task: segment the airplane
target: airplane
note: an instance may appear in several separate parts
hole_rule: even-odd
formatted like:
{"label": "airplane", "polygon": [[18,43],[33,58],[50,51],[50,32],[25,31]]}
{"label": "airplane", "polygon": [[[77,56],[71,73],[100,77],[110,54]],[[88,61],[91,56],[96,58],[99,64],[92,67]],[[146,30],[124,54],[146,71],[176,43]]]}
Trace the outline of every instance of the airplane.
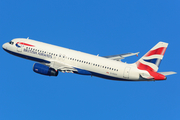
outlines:
{"label": "airplane", "polygon": [[16,38],[8,42],[3,44],[2,48],[7,52],[13,55],[30,60],[36,61],[33,66],[33,71],[40,74],[50,76],[57,76],[59,71],[61,72],[74,73],[84,75],[94,76],[111,80],[126,81],[147,81],[166,80],[168,75],[176,74],[176,72],[157,72],[161,61],[165,53],[168,43],[162,42],[158,43],[136,62],[131,64],[124,63],[120,60],[130,56],[139,55],[139,52],[135,53],[117,54],[119,55],[104,56],[94,55],[74,50],[53,45],[37,41],[27,38]]}

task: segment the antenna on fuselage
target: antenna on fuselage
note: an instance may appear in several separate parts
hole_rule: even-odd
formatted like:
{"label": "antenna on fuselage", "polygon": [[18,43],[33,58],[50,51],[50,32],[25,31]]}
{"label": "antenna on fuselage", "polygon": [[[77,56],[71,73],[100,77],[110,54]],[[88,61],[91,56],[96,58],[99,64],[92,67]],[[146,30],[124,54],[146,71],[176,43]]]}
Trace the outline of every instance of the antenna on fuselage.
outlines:
{"label": "antenna on fuselage", "polygon": [[29,39],[29,37],[26,38]]}

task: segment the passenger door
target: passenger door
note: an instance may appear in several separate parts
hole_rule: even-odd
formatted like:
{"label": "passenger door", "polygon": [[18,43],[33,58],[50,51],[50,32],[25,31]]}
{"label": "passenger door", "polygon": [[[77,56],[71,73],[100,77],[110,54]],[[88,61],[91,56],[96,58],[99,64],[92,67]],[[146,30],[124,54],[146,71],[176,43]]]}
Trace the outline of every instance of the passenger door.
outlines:
{"label": "passenger door", "polygon": [[123,77],[126,79],[129,79],[129,75],[130,67],[126,67],[124,71]]}

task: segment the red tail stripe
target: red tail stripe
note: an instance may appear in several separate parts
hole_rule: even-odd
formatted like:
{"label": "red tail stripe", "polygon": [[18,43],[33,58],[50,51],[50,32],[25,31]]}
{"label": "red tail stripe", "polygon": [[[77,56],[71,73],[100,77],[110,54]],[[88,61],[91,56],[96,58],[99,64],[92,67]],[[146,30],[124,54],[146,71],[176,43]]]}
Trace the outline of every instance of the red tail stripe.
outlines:
{"label": "red tail stripe", "polygon": [[165,80],[166,78],[164,75],[160,74],[155,71],[150,67],[146,65],[139,62],[137,62],[137,65],[138,69],[143,70],[144,70],[148,71],[151,76],[154,77],[154,80]]}
{"label": "red tail stripe", "polygon": [[142,62],[137,62],[137,68],[141,70],[144,70],[151,71],[155,72],[156,71],[149,66],[141,63]]}
{"label": "red tail stripe", "polygon": [[160,47],[162,48],[158,48],[154,50],[149,51],[145,56],[146,57],[153,55],[156,55],[154,54],[159,55],[164,55],[165,51],[166,51],[166,47]]}
{"label": "red tail stripe", "polygon": [[150,75],[154,77],[154,80],[165,80],[167,78],[165,76],[159,73],[155,72],[148,71]]}

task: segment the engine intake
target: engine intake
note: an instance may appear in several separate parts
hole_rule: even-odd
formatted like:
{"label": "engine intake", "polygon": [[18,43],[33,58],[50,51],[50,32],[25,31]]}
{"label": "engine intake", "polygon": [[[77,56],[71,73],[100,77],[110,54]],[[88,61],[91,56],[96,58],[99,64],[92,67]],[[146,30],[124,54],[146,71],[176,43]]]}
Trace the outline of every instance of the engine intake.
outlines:
{"label": "engine intake", "polygon": [[58,71],[56,71],[56,70],[45,65],[39,63],[35,63],[33,66],[33,71],[40,74],[50,76],[57,76],[58,75]]}

